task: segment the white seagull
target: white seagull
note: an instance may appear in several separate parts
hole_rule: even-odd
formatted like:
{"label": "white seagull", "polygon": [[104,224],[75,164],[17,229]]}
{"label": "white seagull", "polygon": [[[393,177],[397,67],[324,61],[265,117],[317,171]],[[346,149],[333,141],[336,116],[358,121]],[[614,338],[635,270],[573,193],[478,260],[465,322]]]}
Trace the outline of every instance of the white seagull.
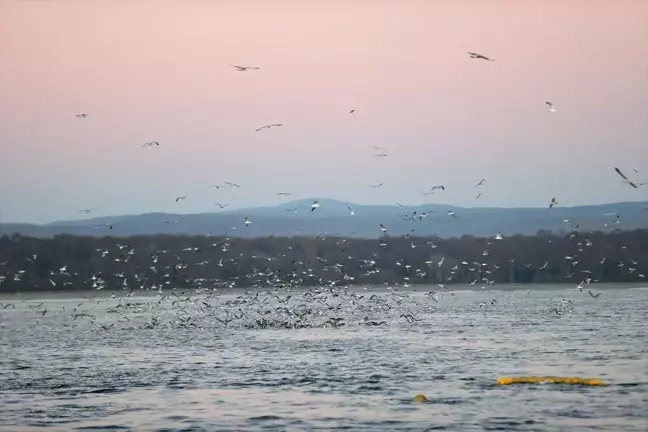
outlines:
{"label": "white seagull", "polygon": [[229,65],[234,68],[239,72],[244,72],[250,70],[258,70],[261,68],[257,67],[243,66],[233,65]]}
{"label": "white seagull", "polygon": [[624,183],[627,183],[634,188],[638,188],[638,186],[627,178],[620,170],[619,168],[615,167],[615,171],[624,179]]}
{"label": "white seagull", "polygon": [[552,103],[548,101],[545,102],[545,103],[547,106],[547,112],[552,113],[556,112],[556,109],[554,108]]}
{"label": "white seagull", "polygon": [[312,212],[318,208],[320,207],[320,205],[318,201],[314,201],[312,204],[311,208],[311,212]]}
{"label": "white seagull", "polygon": [[280,127],[283,125],[281,124],[269,124],[267,125],[266,125],[256,129],[257,132],[262,130],[268,128],[268,129],[274,127]]}
{"label": "white seagull", "polygon": [[489,61],[494,61],[494,59],[489,58],[478,53],[470,52],[468,52],[471,58],[476,59],[483,59]]}

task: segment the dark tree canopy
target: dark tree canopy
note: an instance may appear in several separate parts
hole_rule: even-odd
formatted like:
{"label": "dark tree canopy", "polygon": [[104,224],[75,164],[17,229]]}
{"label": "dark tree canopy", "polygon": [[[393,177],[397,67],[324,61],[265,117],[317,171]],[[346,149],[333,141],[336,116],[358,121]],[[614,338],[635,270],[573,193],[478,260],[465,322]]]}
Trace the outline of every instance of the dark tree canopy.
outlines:
{"label": "dark tree canopy", "polygon": [[449,239],[434,237],[383,237],[379,240],[330,237],[293,237],[237,238],[163,235],[120,238],[105,237],[101,238],[64,235],[43,239],[15,235],[0,238],[0,292],[22,292],[34,290],[155,289],[162,287],[190,288],[228,286],[249,287],[266,287],[292,285],[316,285],[335,281],[338,285],[361,284],[396,284],[400,285],[470,283],[480,286],[496,283],[579,283],[586,280],[594,282],[643,282],[648,271],[648,229],[629,231],[574,233],[560,236],[544,230],[534,236],[513,236],[500,239],[467,236]]}

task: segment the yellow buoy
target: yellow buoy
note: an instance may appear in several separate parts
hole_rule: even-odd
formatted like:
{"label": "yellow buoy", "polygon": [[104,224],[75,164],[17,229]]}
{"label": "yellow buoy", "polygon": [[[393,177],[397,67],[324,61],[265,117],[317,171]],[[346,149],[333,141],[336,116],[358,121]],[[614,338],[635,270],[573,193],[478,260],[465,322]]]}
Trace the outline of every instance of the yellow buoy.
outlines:
{"label": "yellow buoy", "polygon": [[525,384],[542,383],[567,384],[573,384],[593,386],[600,386],[607,385],[598,379],[588,379],[573,377],[501,377],[497,379],[497,385]]}
{"label": "yellow buoy", "polygon": [[423,394],[416,394],[413,399],[415,403],[420,403],[424,402],[428,400]]}

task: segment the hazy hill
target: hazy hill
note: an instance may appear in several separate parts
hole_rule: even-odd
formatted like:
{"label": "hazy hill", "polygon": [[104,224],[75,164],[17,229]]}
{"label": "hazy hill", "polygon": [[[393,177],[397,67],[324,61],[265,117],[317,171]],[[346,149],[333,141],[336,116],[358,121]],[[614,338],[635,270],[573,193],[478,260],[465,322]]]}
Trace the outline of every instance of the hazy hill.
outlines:
{"label": "hazy hill", "polygon": [[[247,237],[268,236],[317,235],[322,234],[372,238],[381,236],[380,223],[388,228],[388,235],[403,235],[413,231],[418,236],[433,235],[452,237],[467,234],[489,236],[498,233],[531,235],[542,229],[558,232],[562,230],[569,232],[576,223],[583,230],[595,229],[602,230],[648,228],[648,202],[629,202],[575,207],[537,208],[465,208],[434,204],[401,207],[397,205],[363,205],[328,199],[319,199],[321,207],[311,213],[312,199],[287,202],[279,206],[249,208],[216,213],[186,214],[153,213],[92,218],[70,221],[60,221],[42,225],[9,223],[2,225],[2,234],[19,234],[40,237],[48,237],[59,234],[102,236],[120,236],[158,234],[162,233],[200,235],[210,234]],[[247,227],[243,224],[246,216],[252,223]],[[619,224],[615,223],[616,216],[612,213],[620,214]],[[451,209],[457,217],[447,214]],[[355,215],[350,214],[349,207],[354,211]]]}

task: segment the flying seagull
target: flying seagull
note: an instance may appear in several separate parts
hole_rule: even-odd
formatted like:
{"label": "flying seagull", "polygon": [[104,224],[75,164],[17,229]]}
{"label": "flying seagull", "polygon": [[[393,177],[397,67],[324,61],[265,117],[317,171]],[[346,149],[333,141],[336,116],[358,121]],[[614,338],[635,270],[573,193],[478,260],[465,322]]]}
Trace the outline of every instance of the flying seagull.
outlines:
{"label": "flying seagull", "polygon": [[442,185],[437,185],[439,186],[435,186],[429,191],[432,192],[437,189],[440,189],[445,191],[445,187]]}
{"label": "flying seagull", "polygon": [[176,198],[175,201],[175,202],[179,202],[181,200],[185,200],[186,198],[186,196],[180,196]]}
{"label": "flying seagull", "polygon": [[267,128],[278,127],[282,126],[282,124],[270,124],[261,127],[255,130],[257,131],[257,132]]}
{"label": "flying seagull", "polygon": [[556,110],[553,106],[552,102],[546,101],[545,103],[547,106],[547,112],[552,113],[556,112]]}
{"label": "flying seagull", "polygon": [[311,207],[311,212],[312,212],[318,208],[320,207],[320,205],[318,201],[314,201]]}
{"label": "flying seagull", "polygon": [[489,61],[494,61],[494,59],[489,58],[478,53],[468,52],[471,58],[476,59],[483,59]]}
{"label": "flying seagull", "polygon": [[620,177],[621,176],[623,178],[625,183],[627,183],[634,188],[638,188],[638,186],[627,178],[620,170],[620,169],[616,167],[614,168]]}
{"label": "flying seagull", "polygon": [[76,118],[84,118],[88,117],[89,114],[83,113],[75,115],[78,117]]}
{"label": "flying seagull", "polygon": [[240,186],[238,184],[234,183],[227,181],[229,182],[225,182],[226,185],[230,187],[235,187],[240,188]]}
{"label": "flying seagull", "polygon": [[148,142],[143,144],[141,148],[146,147],[159,146],[159,143],[156,141],[152,141],[154,142]]}
{"label": "flying seagull", "polygon": [[223,204],[221,204],[217,202],[214,203],[219,206],[222,209],[227,208],[225,207],[229,206],[229,203]]}
{"label": "flying seagull", "polygon": [[485,179],[481,179],[476,186],[481,186],[485,181]]}
{"label": "flying seagull", "polygon": [[370,185],[372,184],[368,185],[373,188],[377,188],[382,186],[383,184],[382,182],[376,185]]}
{"label": "flying seagull", "polygon": [[239,72],[244,72],[250,70],[258,70],[261,68],[257,67],[243,66],[233,65],[229,65],[234,68]]}
{"label": "flying seagull", "polygon": [[351,216],[355,215],[355,211],[350,207],[349,206],[347,207],[349,211]]}
{"label": "flying seagull", "polygon": [[277,195],[284,196],[289,196],[293,194],[289,192],[280,192],[278,193],[277,194]]}
{"label": "flying seagull", "polygon": [[349,115],[352,116],[354,115],[355,109],[351,109],[353,110],[350,110]]}
{"label": "flying seagull", "polygon": [[549,208],[552,208],[558,204],[558,203],[555,197],[554,198],[553,197],[549,206]]}
{"label": "flying seagull", "polygon": [[89,214],[93,211],[97,209],[91,208],[89,209],[80,209],[78,212],[80,213]]}

